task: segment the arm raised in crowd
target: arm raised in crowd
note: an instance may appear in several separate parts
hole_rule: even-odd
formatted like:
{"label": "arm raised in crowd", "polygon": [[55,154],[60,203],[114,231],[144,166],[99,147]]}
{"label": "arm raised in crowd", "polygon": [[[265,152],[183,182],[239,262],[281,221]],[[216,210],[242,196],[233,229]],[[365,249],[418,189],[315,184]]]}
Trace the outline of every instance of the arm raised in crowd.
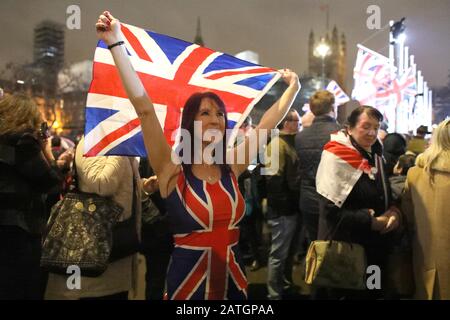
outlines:
{"label": "arm raised in crowd", "polygon": [[259,139],[259,130],[267,130],[274,129],[285,116],[291,107],[300,89],[300,85],[298,75],[294,72],[288,69],[280,70],[283,79],[288,85],[288,87],[277,102],[274,103],[263,115],[259,124],[255,129],[255,132],[257,140],[257,148],[250,148],[251,139],[247,136],[243,142],[231,150],[230,152],[234,152],[234,159],[237,159],[237,155],[245,151],[245,162],[242,164],[235,164],[231,166],[236,176],[238,176],[245,171],[249,164],[256,158],[258,150],[265,142]]}
{"label": "arm raised in crowd", "polygon": [[[134,108],[140,120],[145,145],[151,165],[155,171],[156,175],[160,176],[162,172],[166,172],[166,168],[169,170],[168,166],[175,166],[171,160],[171,149],[165,138],[164,134],[156,114],[154,106],[132,64],[124,46],[120,45],[115,45],[111,50],[112,55],[128,97]],[[124,40],[120,29],[120,22],[106,10],[99,18],[96,24],[97,36],[109,46]]]}

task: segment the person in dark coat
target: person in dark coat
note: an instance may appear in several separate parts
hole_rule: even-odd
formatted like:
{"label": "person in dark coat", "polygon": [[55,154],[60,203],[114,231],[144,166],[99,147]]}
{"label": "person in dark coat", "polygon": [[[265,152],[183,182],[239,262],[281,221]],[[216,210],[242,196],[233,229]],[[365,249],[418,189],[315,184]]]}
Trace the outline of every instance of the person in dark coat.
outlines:
{"label": "person in dark coat", "polygon": [[405,154],[406,150],[407,143],[405,138],[401,134],[397,133],[391,133],[387,135],[383,141],[383,154],[386,160],[386,172],[388,176],[394,175],[393,170],[398,160],[401,155]]}
{"label": "person in dark coat", "polygon": [[22,95],[11,95],[0,100],[0,164],[0,299],[43,299],[46,281],[40,268],[41,244],[41,238],[45,225],[45,196],[48,191],[62,182],[62,178],[58,173],[56,162],[51,151],[51,146],[44,130],[40,130],[41,125],[45,130],[45,125],[38,108],[29,97]]}
{"label": "person in dark coat", "polygon": [[335,100],[334,96],[331,92],[324,90],[316,92],[310,99],[310,108],[315,117],[311,126],[303,129],[296,137],[295,146],[299,163],[300,187],[300,196],[299,207],[306,232],[308,243],[317,239],[318,224],[319,218],[319,196],[316,191],[315,178],[324,145],[330,140],[330,134],[339,130],[340,126],[335,120],[333,108]]}
{"label": "person in dark coat", "polygon": [[[329,240],[331,234],[334,240],[360,244],[364,247],[368,265],[377,265],[381,271],[381,280],[386,269],[387,259],[392,243],[391,232],[400,225],[400,211],[393,203],[387,178],[382,158],[382,146],[377,137],[377,132],[383,117],[377,109],[367,106],[360,106],[349,115],[347,128],[334,135],[329,143],[325,145],[317,173],[316,181],[317,191],[323,196],[320,205],[319,240]],[[347,298],[384,298],[384,286],[379,290],[344,290],[327,288],[327,294],[317,297],[338,299]]]}

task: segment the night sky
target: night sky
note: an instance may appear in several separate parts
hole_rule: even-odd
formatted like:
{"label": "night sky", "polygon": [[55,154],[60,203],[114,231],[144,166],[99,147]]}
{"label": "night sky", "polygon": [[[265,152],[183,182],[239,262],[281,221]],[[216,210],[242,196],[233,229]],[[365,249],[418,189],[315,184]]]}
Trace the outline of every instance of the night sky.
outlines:
{"label": "night sky", "polygon": [[[340,32],[345,32],[348,52],[347,67],[347,87],[352,85],[351,75],[356,55],[356,44],[364,41],[377,31],[366,28],[367,6],[375,4],[381,7],[381,27],[385,26],[391,19],[396,20],[406,16],[407,36],[406,44],[410,47],[410,53],[415,55],[416,63],[431,87],[447,85],[450,66],[450,0],[386,0],[382,1],[370,0],[327,0],[172,0],[84,1],[68,0],[0,0],[0,71],[6,62],[32,62],[33,29],[36,24],[45,19],[50,19],[65,24],[67,16],[66,9],[69,5],[76,4],[81,7],[81,30],[66,30],[65,53],[66,62],[74,62],[92,58],[97,40],[94,27],[98,14],[106,8],[124,22],[189,41],[193,41],[195,35],[197,16],[201,17],[203,38],[207,47],[231,54],[246,50],[259,52],[261,65],[277,68],[289,67],[299,73],[307,71],[307,44],[309,32],[313,29],[317,38],[326,31],[324,12],[320,10],[320,4],[330,4],[330,32],[335,24]],[[388,28],[364,42],[367,47],[388,56]]]}

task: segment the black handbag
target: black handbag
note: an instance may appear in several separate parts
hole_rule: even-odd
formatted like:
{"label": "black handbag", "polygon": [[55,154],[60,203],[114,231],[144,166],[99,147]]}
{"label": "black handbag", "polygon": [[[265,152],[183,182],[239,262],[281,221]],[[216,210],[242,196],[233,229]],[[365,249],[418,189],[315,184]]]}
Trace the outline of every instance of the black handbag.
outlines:
{"label": "black handbag", "polygon": [[137,222],[136,219],[136,182],[133,176],[133,192],[132,213],[131,217],[123,221],[117,222],[113,229],[113,242],[112,250],[110,256],[109,261],[112,262],[116,261],[136,253],[139,251],[140,243],[136,227]]}
{"label": "black handbag", "polygon": [[107,268],[112,246],[112,232],[113,226],[123,211],[122,207],[109,198],[98,196],[100,195],[74,191],[66,194],[63,199],[53,206],[47,226],[47,233],[42,247],[41,266],[48,271],[61,274],[66,274],[67,268],[72,265],[78,266],[83,276],[95,277],[101,275]]}
{"label": "black handbag", "polygon": [[74,157],[73,164],[73,177],[70,187],[70,191],[52,207],[43,241],[41,259],[41,265],[45,270],[55,273],[66,275],[67,267],[74,265],[79,267],[83,276],[96,277],[101,275],[107,269],[113,245],[113,228],[123,211],[123,208],[109,197],[105,197],[92,193],[81,192],[78,186],[78,177]]}

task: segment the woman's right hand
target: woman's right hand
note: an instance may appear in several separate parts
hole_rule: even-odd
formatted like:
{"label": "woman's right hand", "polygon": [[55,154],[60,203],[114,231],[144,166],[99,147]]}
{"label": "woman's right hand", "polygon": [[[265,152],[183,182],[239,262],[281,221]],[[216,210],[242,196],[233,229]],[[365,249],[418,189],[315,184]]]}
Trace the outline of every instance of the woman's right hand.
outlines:
{"label": "woman's right hand", "polygon": [[102,40],[108,45],[110,45],[122,40],[120,24],[120,21],[112,16],[108,11],[104,11],[99,17],[96,24],[97,37]]}
{"label": "woman's right hand", "polygon": [[372,217],[372,222],[371,226],[372,230],[377,231],[378,231],[382,234],[390,232],[394,230],[398,227],[399,223],[399,218],[397,212],[390,210],[386,211],[384,214],[377,217],[374,216],[375,212],[374,210],[370,209],[369,208],[369,213]]}

